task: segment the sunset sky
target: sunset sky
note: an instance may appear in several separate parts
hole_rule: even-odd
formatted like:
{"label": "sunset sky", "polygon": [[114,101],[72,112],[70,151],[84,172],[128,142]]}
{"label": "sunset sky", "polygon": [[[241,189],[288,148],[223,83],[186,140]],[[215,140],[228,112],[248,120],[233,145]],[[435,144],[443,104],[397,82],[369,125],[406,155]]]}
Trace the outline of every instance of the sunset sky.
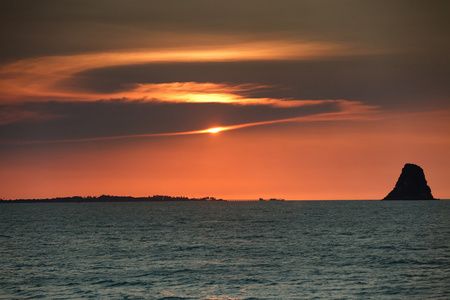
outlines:
{"label": "sunset sky", "polygon": [[415,163],[422,167],[435,198],[450,199],[450,2],[403,0],[370,1],[234,0],[89,1],[5,0],[0,2],[0,199],[112,195],[150,196],[157,194],[194,197],[212,196],[227,199],[285,198],[291,200],[381,199],[392,189],[405,163]]}

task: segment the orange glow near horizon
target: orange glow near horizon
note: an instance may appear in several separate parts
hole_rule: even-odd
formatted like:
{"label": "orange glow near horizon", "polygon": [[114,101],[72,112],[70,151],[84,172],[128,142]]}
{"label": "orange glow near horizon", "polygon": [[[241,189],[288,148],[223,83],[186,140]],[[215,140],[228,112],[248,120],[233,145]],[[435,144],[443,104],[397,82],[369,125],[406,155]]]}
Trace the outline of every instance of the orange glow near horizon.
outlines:
{"label": "orange glow near horizon", "polygon": [[450,191],[447,180],[450,176],[449,170],[441,165],[449,165],[450,133],[443,125],[448,120],[449,112],[437,114],[405,114],[367,122],[352,121],[344,122],[334,122],[332,128],[326,122],[310,123],[281,123],[258,130],[237,130],[211,138],[211,127],[202,134],[169,137],[162,139],[138,139],[119,143],[112,141],[99,143],[65,144],[22,148],[1,157],[0,181],[2,185],[2,198],[51,197],[80,195],[84,196],[105,194],[118,195],[145,196],[156,194],[179,195],[193,197],[212,196],[225,199],[283,198],[287,200],[374,199],[382,199],[393,187],[405,162],[415,163],[423,167],[429,185],[435,197],[442,198],[449,197]]}

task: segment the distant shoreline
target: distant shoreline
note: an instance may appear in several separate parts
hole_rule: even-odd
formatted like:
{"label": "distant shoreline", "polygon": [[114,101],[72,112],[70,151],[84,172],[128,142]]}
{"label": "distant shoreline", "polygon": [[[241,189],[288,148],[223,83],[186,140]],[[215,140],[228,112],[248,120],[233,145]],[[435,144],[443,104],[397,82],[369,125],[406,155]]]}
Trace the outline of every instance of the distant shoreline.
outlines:
{"label": "distant shoreline", "polygon": [[[390,202],[390,201],[399,202],[404,201],[408,202],[423,201],[430,201],[428,200],[392,200],[370,199],[330,199],[326,200],[322,199],[318,200],[304,199],[291,200],[277,199],[270,199],[266,200],[262,199],[230,199],[232,200],[217,199],[214,197],[190,198],[186,197],[178,197],[157,195],[145,197],[119,196],[101,195],[103,196],[90,196],[84,197],[78,196],[35,199],[0,199],[0,204],[5,203],[99,203],[122,202],[276,202],[309,201],[316,201],[320,202],[327,201],[377,201]],[[450,200],[450,199],[433,199],[436,200]]]}
{"label": "distant shoreline", "polygon": [[158,195],[143,197],[121,196],[117,196],[103,195],[98,197],[94,196],[83,197],[79,196],[67,197],[63,197],[40,199],[27,199],[5,200],[0,200],[0,203],[78,203],[119,202],[166,202],[185,201],[183,202],[192,201],[199,201],[203,202],[210,201],[227,201],[222,199],[217,199],[213,197],[194,198],[182,197],[177,197]]}

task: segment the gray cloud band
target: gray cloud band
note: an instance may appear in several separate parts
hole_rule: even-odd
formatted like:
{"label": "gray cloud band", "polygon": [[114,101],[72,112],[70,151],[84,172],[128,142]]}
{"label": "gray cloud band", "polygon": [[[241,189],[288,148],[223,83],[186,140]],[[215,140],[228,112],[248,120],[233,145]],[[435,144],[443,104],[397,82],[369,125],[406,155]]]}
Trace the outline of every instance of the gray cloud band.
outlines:
{"label": "gray cloud band", "polygon": [[107,101],[83,102],[46,102],[28,103],[12,106],[0,106],[0,113],[5,119],[9,118],[11,122],[0,125],[0,140],[14,142],[84,139],[145,134],[162,134],[195,131],[217,126],[231,126],[244,124],[266,122],[327,113],[335,113],[341,110],[338,102],[328,102],[298,107],[276,107],[264,105],[249,105],[245,106],[221,103],[166,103],[118,100],[111,100]]}

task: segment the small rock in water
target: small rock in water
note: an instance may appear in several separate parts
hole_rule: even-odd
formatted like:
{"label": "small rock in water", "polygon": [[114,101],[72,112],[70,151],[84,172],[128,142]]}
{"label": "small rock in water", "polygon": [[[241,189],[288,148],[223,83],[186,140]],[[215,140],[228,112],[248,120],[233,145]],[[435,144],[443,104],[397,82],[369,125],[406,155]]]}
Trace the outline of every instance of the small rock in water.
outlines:
{"label": "small rock in water", "polygon": [[432,195],[431,190],[426,181],[423,169],[419,166],[414,164],[407,163],[403,168],[400,176],[394,188],[383,200],[437,200]]}

